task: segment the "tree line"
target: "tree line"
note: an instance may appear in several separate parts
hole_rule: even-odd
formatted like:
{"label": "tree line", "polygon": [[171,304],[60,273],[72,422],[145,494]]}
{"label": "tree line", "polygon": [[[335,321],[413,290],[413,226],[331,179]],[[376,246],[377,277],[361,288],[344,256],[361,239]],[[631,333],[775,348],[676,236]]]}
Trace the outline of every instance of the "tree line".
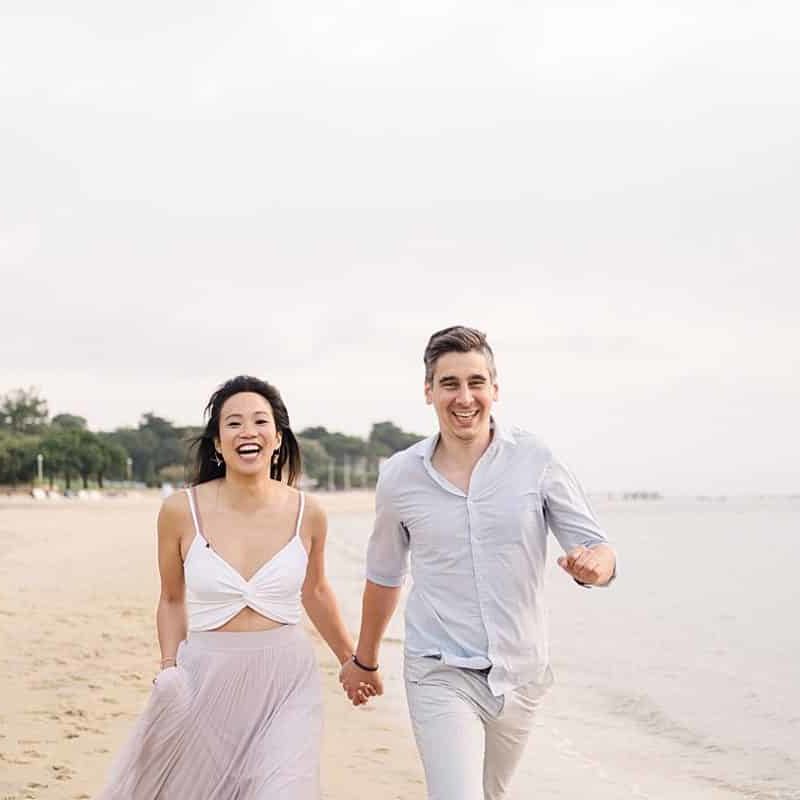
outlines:
{"label": "tree line", "polygon": [[[185,480],[188,463],[190,441],[202,431],[200,427],[178,426],[152,412],[144,413],[136,427],[122,427],[106,432],[90,432],[85,418],[71,413],[60,413],[51,418],[47,401],[35,388],[19,388],[0,396],[0,485],[14,486],[38,483],[40,469],[43,481],[52,488],[57,485],[69,490],[75,486],[103,488],[108,481],[132,481],[154,487],[164,482],[179,484]],[[380,460],[422,439],[421,435],[405,432],[390,421],[374,423],[367,439],[330,431],[321,426],[305,428],[297,433],[304,464],[303,475],[321,488],[339,489],[354,486],[374,486]]]}

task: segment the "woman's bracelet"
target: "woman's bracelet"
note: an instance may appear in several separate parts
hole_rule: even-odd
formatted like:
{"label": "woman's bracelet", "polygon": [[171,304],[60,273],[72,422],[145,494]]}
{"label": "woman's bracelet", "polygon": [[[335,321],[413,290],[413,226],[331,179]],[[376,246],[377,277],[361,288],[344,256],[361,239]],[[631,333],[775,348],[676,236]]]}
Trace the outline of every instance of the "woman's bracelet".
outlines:
{"label": "woman's bracelet", "polygon": [[355,653],[352,656],[352,660],[355,665],[360,669],[369,672],[377,672],[379,669],[379,665],[373,666],[375,667],[367,666],[360,662]]}
{"label": "woman's bracelet", "polygon": [[166,664],[171,663],[172,665],[176,665],[176,658],[174,657],[169,657],[167,658],[163,658],[160,662],[160,666],[163,668]]}

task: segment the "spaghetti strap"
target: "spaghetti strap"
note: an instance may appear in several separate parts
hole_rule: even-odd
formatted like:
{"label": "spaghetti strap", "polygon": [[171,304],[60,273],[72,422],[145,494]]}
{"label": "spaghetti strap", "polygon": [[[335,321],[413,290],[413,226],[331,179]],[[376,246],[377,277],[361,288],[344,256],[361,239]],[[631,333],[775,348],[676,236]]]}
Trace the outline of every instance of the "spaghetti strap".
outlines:
{"label": "spaghetti strap", "polygon": [[304,494],[301,490],[299,493],[299,507],[296,525],[295,533],[295,537],[299,537],[303,517],[305,500],[304,499]]}
{"label": "spaghetti strap", "polygon": [[194,524],[196,534],[202,538],[202,534],[200,528],[198,515],[195,502],[194,491],[194,487],[187,487],[185,491],[187,495],[190,509]]}

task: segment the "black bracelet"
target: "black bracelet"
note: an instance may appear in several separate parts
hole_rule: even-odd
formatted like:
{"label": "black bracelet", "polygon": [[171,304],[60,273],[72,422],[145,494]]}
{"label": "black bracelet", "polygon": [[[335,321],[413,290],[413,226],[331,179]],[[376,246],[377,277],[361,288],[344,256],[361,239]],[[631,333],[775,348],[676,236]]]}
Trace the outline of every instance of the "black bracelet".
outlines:
{"label": "black bracelet", "polygon": [[379,670],[379,665],[373,666],[375,667],[366,666],[360,662],[355,653],[352,656],[352,660],[355,665],[360,669],[369,672],[375,672]]}

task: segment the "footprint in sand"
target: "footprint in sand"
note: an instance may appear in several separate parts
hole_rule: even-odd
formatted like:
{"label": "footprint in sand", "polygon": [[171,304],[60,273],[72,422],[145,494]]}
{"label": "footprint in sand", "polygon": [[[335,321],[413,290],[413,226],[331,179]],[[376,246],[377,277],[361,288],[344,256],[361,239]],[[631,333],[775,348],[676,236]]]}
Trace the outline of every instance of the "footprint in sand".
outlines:
{"label": "footprint in sand", "polygon": [[26,765],[31,763],[31,761],[27,759],[21,759],[11,755],[0,752],[0,761],[11,764],[20,765]]}
{"label": "footprint in sand", "polygon": [[80,732],[92,733],[97,734],[103,734],[106,732],[98,728],[85,725],[76,725],[76,730]]}
{"label": "footprint in sand", "polygon": [[66,765],[51,765],[50,769],[54,773],[57,780],[65,781],[70,780],[75,773],[75,771]]}

